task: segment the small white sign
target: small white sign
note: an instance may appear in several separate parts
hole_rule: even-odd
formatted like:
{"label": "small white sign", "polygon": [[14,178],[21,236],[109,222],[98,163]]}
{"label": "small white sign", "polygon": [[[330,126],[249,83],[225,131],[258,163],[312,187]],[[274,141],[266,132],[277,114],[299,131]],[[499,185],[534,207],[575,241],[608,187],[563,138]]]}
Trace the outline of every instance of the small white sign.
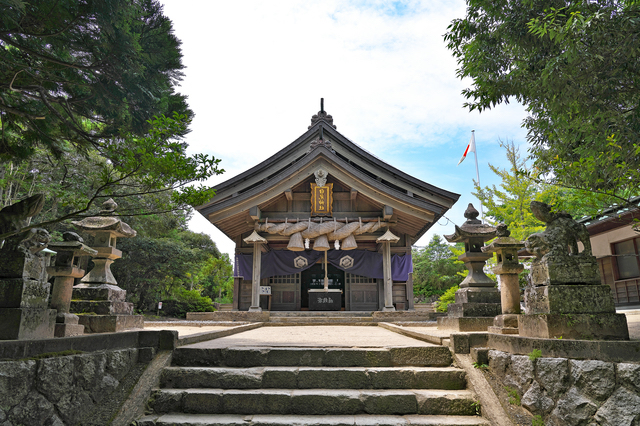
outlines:
{"label": "small white sign", "polygon": [[271,286],[260,286],[260,295],[271,295]]}
{"label": "small white sign", "polygon": [[162,309],[162,302],[158,302],[158,309]]}

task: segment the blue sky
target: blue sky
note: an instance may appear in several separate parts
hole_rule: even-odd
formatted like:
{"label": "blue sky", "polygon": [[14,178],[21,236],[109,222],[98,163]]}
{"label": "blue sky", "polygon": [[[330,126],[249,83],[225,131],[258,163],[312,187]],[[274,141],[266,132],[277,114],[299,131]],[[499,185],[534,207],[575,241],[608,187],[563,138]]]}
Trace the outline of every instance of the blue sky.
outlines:
{"label": "blue sky", "polygon": [[[526,151],[526,132],[520,126],[526,114],[522,106],[514,103],[481,113],[466,111],[461,91],[471,83],[456,78],[456,64],[442,37],[452,20],[464,17],[466,5],[463,1],[308,0],[246,1],[234,2],[215,0],[161,0],[165,7],[165,14],[173,21],[175,33],[183,42],[185,77],[178,90],[189,96],[189,103],[196,115],[187,139],[192,153],[201,152],[220,158],[226,173],[211,180],[211,184],[222,182],[253,166],[281,149],[307,130],[311,116],[319,110],[320,97],[325,99],[325,110],[332,115],[339,131],[351,140],[400,170],[439,187],[461,194],[460,200],[446,215],[453,223],[461,224],[468,202],[478,205],[472,194],[475,165],[473,157],[456,166],[470,138],[471,130],[475,130],[482,186],[500,183],[487,164],[508,167],[498,139],[513,140]],[[233,253],[233,243],[197,214],[190,224],[192,230],[210,234],[223,252]],[[416,244],[425,246],[433,234],[453,233],[453,225],[442,219]]]}

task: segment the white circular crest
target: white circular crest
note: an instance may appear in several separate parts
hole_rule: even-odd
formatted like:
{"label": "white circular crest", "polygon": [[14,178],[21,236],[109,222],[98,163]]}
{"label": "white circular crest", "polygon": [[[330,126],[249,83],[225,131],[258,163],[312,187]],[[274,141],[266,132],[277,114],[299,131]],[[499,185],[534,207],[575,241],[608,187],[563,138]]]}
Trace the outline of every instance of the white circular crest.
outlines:
{"label": "white circular crest", "polygon": [[295,258],[294,259],[294,267],[300,269],[305,267],[308,266],[308,259],[303,256],[299,256]]}
{"label": "white circular crest", "polygon": [[350,256],[346,255],[348,256],[343,256],[340,260],[339,264],[342,268],[347,269],[353,267],[354,263],[354,259]]}

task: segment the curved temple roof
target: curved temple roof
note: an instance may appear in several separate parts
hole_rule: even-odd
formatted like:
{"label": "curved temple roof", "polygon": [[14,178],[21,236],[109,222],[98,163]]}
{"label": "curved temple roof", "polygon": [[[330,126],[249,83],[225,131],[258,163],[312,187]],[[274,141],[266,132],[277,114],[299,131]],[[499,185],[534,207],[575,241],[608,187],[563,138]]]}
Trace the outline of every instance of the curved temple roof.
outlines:
{"label": "curved temple roof", "polygon": [[247,221],[249,208],[261,205],[282,195],[285,191],[310,178],[318,168],[324,168],[330,175],[354,189],[375,203],[392,207],[396,212],[407,217],[413,223],[412,236],[418,238],[459,199],[459,194],[450,192],[410,176],[379,159],[345,137],[336,130],[331,116],[322,111],[313,116],[311,125],[307,131],[286,147],[254,167],[216,186],[216,194],[211,201],[195,209],[232,239],[253,229]]}

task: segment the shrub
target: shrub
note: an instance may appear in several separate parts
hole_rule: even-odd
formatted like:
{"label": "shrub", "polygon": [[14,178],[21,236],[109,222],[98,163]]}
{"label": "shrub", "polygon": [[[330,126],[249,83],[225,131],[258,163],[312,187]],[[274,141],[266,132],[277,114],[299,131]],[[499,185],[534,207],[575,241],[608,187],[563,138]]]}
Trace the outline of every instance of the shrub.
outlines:
{"label": "shrub", "polygon": [[163,311],[165,315],[170,316],[185,318],[187,312],[213,312],[214,310],[212,300],[208,297],[203,296],[196,290],[188,290],[184,288],[180,288],[172,294],[172,298],[163,303]]}
{"label": "shrub", "polygon": [[446,291],[439,299],[436,303],[436,312],[447,312],[448,305],[455,302],[455,294],[459,287],[460,286],[453,286]]}

